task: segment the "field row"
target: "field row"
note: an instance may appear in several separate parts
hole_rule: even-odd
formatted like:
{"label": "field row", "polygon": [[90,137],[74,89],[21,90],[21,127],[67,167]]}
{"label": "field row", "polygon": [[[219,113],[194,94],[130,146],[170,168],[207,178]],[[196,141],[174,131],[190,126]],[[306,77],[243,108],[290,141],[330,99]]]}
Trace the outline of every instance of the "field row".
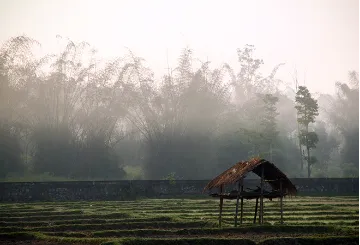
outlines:
{"label": "field row", "polygon": [[267,240],[261,244],[272,244],[270,239],[279,239],[279,237],[292,237],[299,240],[290,240],[297,244],[305,243],[316,237],[334,244],[334,237],[342,236],[341,240],[336,240],[338,244],[342,242],[352,244],[358,237],[359,215],[358,197],[310,198],[287,198],[284,202],[284,225],[280,225],[280,217],[279,204],[278,200],[265,201],[264,225],[253,225],[255,202],[246,200],[244,204],[243,223],[234,229],[235,201],[225,201],[224,206],[222,228],[218,228],[219,201],[215,199],[149,199],[133,201],[99,202],[73,202],[0,204],[0,242],[15,239],[26,240],[38,245],[52,243],[97,244],[113,242],[120,244],[157,244],[160,240],[162,244],[252,244]]}

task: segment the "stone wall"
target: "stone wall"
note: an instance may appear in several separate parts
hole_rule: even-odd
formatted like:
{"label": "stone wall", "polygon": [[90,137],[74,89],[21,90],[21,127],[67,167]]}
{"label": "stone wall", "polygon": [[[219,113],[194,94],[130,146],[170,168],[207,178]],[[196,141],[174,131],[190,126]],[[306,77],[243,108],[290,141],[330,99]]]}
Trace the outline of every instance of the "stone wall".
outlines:
{"label": "stone wall", "polygon": [[[138,180],[134,181],[86,181],[52,182],[28,182],[8,183],[6,182],[0,183],[0,202],[20,202],[43,201],[70,201],[93,200],[91,201],[129,200],[146,197],[151,198],[190,197],[207,197],[209,193],[202,193],[203,188],[210,181],[206,180],[178,180],[174,183],[166,180]],[[319,196],[326,195],[359,195],[359,178],[337,179],[327,179],[323,178],[317,179],[300,179],[290,179],[296,186],[300,195],[315,195]],[[245,188],[259,186],[259,179],[245,179]],[[228,186],[228,191],[236,187]]]}

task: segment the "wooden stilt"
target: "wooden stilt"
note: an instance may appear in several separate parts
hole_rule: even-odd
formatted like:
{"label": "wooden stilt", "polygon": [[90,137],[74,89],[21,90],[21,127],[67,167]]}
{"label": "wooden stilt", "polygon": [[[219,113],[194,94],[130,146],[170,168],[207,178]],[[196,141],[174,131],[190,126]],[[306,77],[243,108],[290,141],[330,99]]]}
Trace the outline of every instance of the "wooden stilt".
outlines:
{"label": "wooden stilt", "polygon": [[[243,222],[243,196],[241,196],[241,209],[240,213],[241,211],[240,216],[240,224],[244,223]],[[243,182],[242,181],[241,190],[241,194],[243,192],[243,188],[244,188]]]}
{"label": "wooden stilt", "polygon": [[256,219],[258,206],[258,198],[256,198],[255,212],[253,223],[255,224],[256,223]]}
{"label": "wooden stilt", "polygon": [[[221,195],[220,200],[220,204],[219,219],[219,227],[221,227],[222,223],[221,225],[222,221],[222,214],[223,202],[223,198]],[[223,184],[220,188],[220,194],[223,194]]]}
{"label": "wooden stilt", "polygon": [[283,224],[283,196],[282,183],[282,179],[280,179],[280,208],[281,220],[281,224]]}
{"label": "wooden stilt", "polygon": [[238,209],[239,204],[240,190],[240,183],[241,179],[240,181],[239,179],[237,187],[238,192],[237,197],[236,207],[235,214],[235,227],[237,227],[237,223]]}
{"label": "wooden stilt", "polygon": [[261,189],[260,202],[260,206],[259,223],[262,224],[263,224],[263,200],[264,184],[264,165],[262,165],[261,170]]}
{"label": "wooden stilt", "polygon": [[260,199],[259,211],[258,216],[258,223],[261,224],[261,197]]}

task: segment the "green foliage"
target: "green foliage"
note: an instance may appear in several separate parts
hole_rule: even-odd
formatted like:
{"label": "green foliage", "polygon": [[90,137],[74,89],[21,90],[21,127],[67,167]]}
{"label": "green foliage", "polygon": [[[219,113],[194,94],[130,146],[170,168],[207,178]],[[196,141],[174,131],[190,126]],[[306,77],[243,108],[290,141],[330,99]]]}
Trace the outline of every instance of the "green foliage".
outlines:
{"label": "green foliage", "polygon": [[124,167],[124,170],[126,174],[125,179],[132,180],[139,180],[143,179],[144,174],[141,166],[130,166],[128,165]]}
{"label": "green foliage", "polygon": [[[341,146],[341,163],[357,163],[358,147],[354,143],[358,137],[358,120],[349,113],[358,110],[358,73],[351,73],[350,85],[337,84],[339,92],[333,107],[335,111],[329,116],[338,134],[330,134],[326,130],[317,136],[308,126],[315,121],[318,111],[317,101],[313,99],[308,89],[300,85],[295,104],[286,94],[279,90],[279,81],[275,76],[282,63],[275,66],[269,75],[264,76],[260,71],[264,61],[256,56],[254,45],[247,45],[237,50],[239,70],[235,71],[227,63],[213,69],[210,62],[197,62],[191,49],[187,48],[181,52],[176,69],[171,69],[159,80],[155,80],[153,73],[146,65],[144,60],[129,51],[128,55],[109,62],[99,59],[95,51],[86,42],[78,43],[67,41],[59,53],[38,58],[32,54],[32,47],[38,43],[27,37],[20,36],[11,39],[4,43],[0,50],[0,145],[6,145],[0,149],[0,178],[9,180],[22,179],[56,180],[83,179],[160,179],[175,171],[179,179],[198,179],[211,178],[237,162],[255,156],[269,158],[290,176],[302,176],[296,164],[296,144],[294,138],[296,127],[295,109],[298,113],[298,121],[303,125],[300,140],[318,159],[318,173],[326,162],[336,173],[334,155]],[[314,165],[314,158],[308,156],[309,166]],[[339,141],[339,133],[345,139]]]}
{"label": "green foliage", "polygon": [[20,173],[24,171],[24,166],[21,160],[21,152],[22,154],[21,146],[17,137],[12,133],[10,128],[5,126],[0,125],[0,178],[4,177],[10,173]]}
{"label": "green foliage", "polygon": [[82,143],[78,142],[69,130],[65,128],[55,128],[46,130],[44,126],[42,128],[34,133],[34,142],[36,145],[36,149],[33,164],[33,169],[34,173],[39,174],[46,172],[50,173],[55,176],[70,178],[91,179],[101,178],[106,179],[111,179],[122,178],[125,173],[120,167],[118,158],[115,153],[110,152],[112,149],[107,147],[101,138],[91,138]]}
{"label": "green foliage", "polygon": [[175,172],[173,172],[169,173],[166,177],[162,178],[165,180],[169,180],[169,183],[172,185],[176,184],[176,181]]}
{"label": "green foliage", "polygon": [[298,122],[302,125],[307,126],[311,123],[315,123],[315,117],[319,115],[318,110],[318,105],[316,100],[312,98],[312,97],[308,89],[304,86],[299,86],[297,93],[295,98],[296,104],[295,108],[297,109],[297,118]]}
{"label": "green foliage", "polygon": [[340,166],[342,167],[343,176],[357,178],[359,177],[358,164],[354,163],[344,163]]}
{"label": "green foliage", "polygon": [[264,104],[264,113],[263,118],[261,123],[264,127],[263,132],[264,133],[266,138],[268,139],[272,139],[276,137],[277,137],[278,133],[277,129],[276,118],[279,114],[277,111],[276,105],[279,101],[278,97],[274,96],[270,94],[265,94],[263,98]]}
{"label": "green foliage", "polygon": [[306,130],[301,130],[300,133],[300,143],[305,146],[311,149],[312,149],[316,148],[316,144],[320,141],[319,140],[317,133],[313,132],[309,132]]}
{"label": "green foliage", "polygon": [[325,122],[321,121],[318,121],[316,125],[315,130],[317,133],[320,144],[318,144],[314,150],[314,154],[317,158],[318,159],[319,171],[321,168],[323,175],[323,177],[326,177],[328,173],[328,169],[331,164],[332,164],[332,160],[338,161],[333,158],[333,156],[337,153],[336,149],[337,150],[339,146],[340,142],[334,134],[334,131],[327,130]]}
{"label": "green foliage", "polygon": [[316,148],[316,144],[317,144],[319,140],[317,134],[314,132],[309,131],[309,124],[315,122],[315,117],[319,115],[318,108],[319,110],[317,100],[313,99],[308,89],[304,86],[300,86],[296,94],[295,100],[296,104],[295,108],[297,109],[297,120],[301,127],[299,134],[299,140],[301,145],[305,146],[307,155],[305,159],[308,165],[307,170],[308,168],[308,179],[311,174],[311,166],[317,161],[315,157],[310,156],[310,150]]}
{"label": "green foliage", "polygon": [[329,116],[332,124],[338,129],[344,140],[341,150],[341,159],[342,163],[353,163],[358,169],[359,163],[359,80],[358,73],[354,71],[349,73],[349,83],[336,83],[337,95],[332,104],[332,107],[328,110],[330,111]]}
{"label": "green foliage", "polygon": [[[276,105],[279,101],[278,97],[274,96],[270,94],[265,94],[263,98],[264,104],[264,111],[263,118],[261,122],[263,129],[262,133],[268,146],[269,144],[269,151],[267,155],[269,155],[269,158],[272,162],[273,158],[273,151],[274,143],[276,143],[279,132],[278,130],[277,132],[277,126],[276,117],[277,117],[279,113],[277,111]],[[262,157],[265,158],[267,157]]]}
{"label": "green foliage", "polygon": [[74,164],[75,160],[76,149],[72,143],[73,139],[71,133],[67,128],[47,128],[43,127],[40,129],[35,131],[33,136],[36,146],[36,150],[34,156],[33,167],[34,173],[39,174],[47,172],[57,176],[66,177],[69,175],[69,171]]}
{"label": "green foliage", "polygon": [[0,179],[1,181],[10,182],[39,182],[37,181],[43,182],[62,181],[71,181],[74,179],[70,179],[65,177],[54,176],[52,173],[46,172],[40,174],[36,174],[27,172],[20,173],[19,172],[15,173],[10,173],[5,177],[7,178]]}

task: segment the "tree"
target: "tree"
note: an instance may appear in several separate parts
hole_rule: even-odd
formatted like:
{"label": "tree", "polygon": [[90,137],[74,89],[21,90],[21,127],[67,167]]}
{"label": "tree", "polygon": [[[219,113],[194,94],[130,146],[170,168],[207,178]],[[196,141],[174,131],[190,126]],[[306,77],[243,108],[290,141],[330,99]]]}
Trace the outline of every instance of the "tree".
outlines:
{"label": "tree", "polygon": [[257,94],[261,94],[274,93],[278,91],[278,84],[282,82],[274,77],[279,69],[285,63],[279,63],[274,67],[269,75],[263,76],[260,72],[260,68],[264,63],[262,59],[256,58],[254,54],[256,49],[253,45],[246,44],[241,50],[240,48],[237,50],[238,60],[240,67],[239,71],[235,74],[232,68],[228,64],[226,67],[230,75],[232,86],[235,92],[236,101],[238,105],[240,105],[253,98]]}
{"label": "tree", "polygon": [[154,96],[149,96],[148,92],[139,96],[142,106],[131,112],[128,116],[134,124],[143,134],[147,152],[144,164],[146,178],[161,178],[173,172],[178,176],[190,179],[205,177],[210,177],[212,169],[208,167],[207,163],[212,162],[216,151],[212,149],[215,145],[214,138],[218,131],[222,115],[227,110],[228,102],[228,96],[227,85],[223,83],[223,74],[226,70],[222,66],[220,69],[210,70],[208,62],[201,64],[200,68],[194,70],[191,50],[185,49],[180,57],[178,66],[173,72],[164,77],[159,90],[153,85],[149,86]]}
{"label": "tree", "polygon": [[[48,55],[39,59],[35,59],[31,52],[31,44],[36,43],[25,37],[16,37],[5,43],[0,50],[0,135],[0,141],[5,140],[9,146],[0,151],[1,162],[7,172],[14,171],[7,165],[19,166],[18,161],[24,153],[26,166],[35,173],[40,173],[48,172],[58,176],[73,176],[81,178],[90,177],[121,177],[123,173],[121,166],[121,161],[114,152],[114,146],[119,140],[121,132],[118,126],[123,120],[123,93],[121,72],[126,65],[122,67],[117,61],[106,64],[104,69],[95,68],[94,51],[89,49],[86,43],[75,44],[69,41],[63,51],[57,55]],[[93,153],[91,158],[84,156],[90,149],[102,149]],[[47,68],[45,73],[43,65]],[[89,166],[93,169],[85,169]]]}
{"label": "tree", "polygon": [[32,66],[28,62],[32,57],[31,53],[29,48],[34,41],[26,37],[17,37],[9,40],[0,47],[0,177],[4,177],[11,173],[19,173],[24,171],[24,165],[22,159],[21,138],[24,133],[24,129],[26,126],[24,122],[24,103],[27,91],[23,89],[25,84],[24,82],[31,72]]}
{"label": "tree", "polygon": [[[290,95],[280,91],[279,80],[274,77],[282,64],[275,66],[270,74],[263,76],[260,71],[263,61],[255,56],[255,46],[247,45],[238,51],[239,70],[235,73],[227,63],[213,69],[210,62],[196,62],[191,50],[185,49],[180,56],[177,67],[173,70],[169,69],[161,81],[155,81],[153,73],[145,64],[143,59],[132,54],[106,63],[96,57],[96,52],[85,43],[66,42],[60,53],[37,58],[32,55],[31,48],[34,41],[25,37],[15,37],[0,48],[0,144],[5,146],[0,151],[0,173],[3,178],[13,172],[20,173],[24,166],[36,174],[51,173],[56,177],[66,177],[84,179],[105,178],[110,179],[121,178],[125,174],[122,168],[132,165],[142,169],[145,178],[160,179],[164,177],[193,179],[210,178],[239,161],[255,155],[269,158],[292,176],[299,177],[299,168],[306,164],[297,164],[299,149],[306,147],[309,169],[318,156],[319,163],[311,169],[313,175],[320,174],[326,164],[333,166],[342,160],[342,166],[348,166],[345,174],[351,173],[357,165],[358,146],[354,143],[358,141],[358,81],[357,73],[352,73],[350,85],[338,83],[338,97],[332,99],[334,111],[329,118],[336,130],[329,130],[329,122],[319,116],[327,124],[317,127],[311,126],[317,113],[308,108],[310,94],[306,91],[299,93],[295,108],[294,93]],[[297,143],[297,122],[302,121],[299,148]],[[298,109],[298,118],[293,116]],[[319,107],[324,107],[319,99]],[[312,112],[314,118],[308,118]],[[315,145],[319,139],[321,144]]]}
{"label": "tree", "polygon": [[272,161],[272,157],[273,155],[272,151],[273,147],[273,144],[277,137],[279,132],[277,131],[277,127],[276,118],[279,113],[277,111],[276,105],[279,100],[278,97],[274,96],[270,94],[266,94],[263,96],[264,108],[264,113],[261,124],[262,124],[263,128],[263,135],[267,144],[269,148],[270,161]]}
{"label": "tree", "polygon": [[243,136],[247,137],[252,149],[249,152],[249,157],[264,155],[272,160],[273,153],[272,151],[278,135],[276,118],[278,114],[276,105],[278,101],[278,97],[271,94],[256,94],[256,96],[248,100],[245,104],[240,107],[241,111],[240,112],[245,120],[240,121],[238,125],[242,125],[241,129]]}
{"label": "tree", "polygon": [[308,178],[311,174],[311,165],[315,164],[317,158],[310,156],[310,150],[317,147],[315,146],[318,142],[318,137],[316,133],[312,131],[309,131],[309,124],[315,122],[315,117],[318,116],[318,107],[317,100],[313,99],[307,87],[303,86],[299,86],[299,88],[296,94],[295,100],[296,104],[295,108],[297,109],[297,119],[301,127],[299,134],[300,144],[305,146],[307,155],[305,158],[308,164]]}
{"label": "tree", "polygon": [[332,155],[338,151],[339,142],[336,136],[338,136],[334,130],[330,130],[329,127],[326,127],[326,123],[322,121],[318,120],[316,123],[315,130],[321,143],[317,145],[316,149],[314,151],[314,155],[318,161],[316,168],[316,174],[314,170],[313,173],[314,173],[313,177],[317,176],[320,177],[327,177],[329,173],[329,166],[332,159]]}
{"label": "tree", "polygon": [[335,126],[340,133],[343,139],[341,150],[341,156],[343,164],[354,165],[358,170],[359,164],[359,80],[358,73],[353,71],[354,72],[349,72],[349,83],[336,83],[337,93],[337,98],[333,101],[331,110],[329,114],[330,119],[331,123]]}
{"label": "tree", "polygon": [[13,135],[10,128],[5,125],[0,125],[0,177],[2,178],[7,176],[7,174],[15,173],[19,173],[23,171],[24,167],[21,158],[21,149],[19,141],[17,137]]}

